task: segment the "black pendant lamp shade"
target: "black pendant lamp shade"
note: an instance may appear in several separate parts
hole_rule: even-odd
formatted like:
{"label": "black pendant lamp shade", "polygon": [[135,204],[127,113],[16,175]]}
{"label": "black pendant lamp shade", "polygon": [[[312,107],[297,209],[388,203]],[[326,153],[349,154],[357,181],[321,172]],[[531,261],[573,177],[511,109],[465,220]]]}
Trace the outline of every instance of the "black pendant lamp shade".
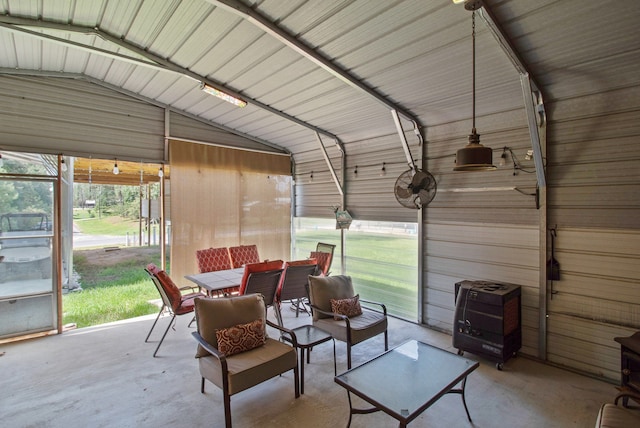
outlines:
{"label": "black pendant lamp shade", "polygon": [[463,148],[458,150],[456,154],[456,166],[454,167],[454,171],[487,171],[497,169],[496,166],[492,165],[492,149],[484,146],[480,143],[480,135],[476,133],[476,129],[473,127],[472,132],[469,136],[469,143]]}
{"label": "black pendant lamp shade", "polygon": [[476,133],[475,120],[475,10],[482,6],[482,1],[465,0],[465,8],[472,11],[472,43],[473,65],[473,85],[472,90],[473,96],[472,113],[473,120],[472,131],[470,135],[468,144],[464,148],[457,150],[454,171],[488,171],[498,169],[492,163],[492,149],[484,146],[480,143],[480,135]]}

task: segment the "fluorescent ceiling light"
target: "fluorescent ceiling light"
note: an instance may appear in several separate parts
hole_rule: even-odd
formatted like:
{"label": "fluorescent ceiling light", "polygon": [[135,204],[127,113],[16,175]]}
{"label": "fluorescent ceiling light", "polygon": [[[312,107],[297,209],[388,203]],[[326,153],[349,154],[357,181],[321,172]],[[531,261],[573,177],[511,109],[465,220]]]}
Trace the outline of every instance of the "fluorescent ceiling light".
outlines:
{"label": "fluorescent ceiling light", "polygon": [[207,93],[215,96],[239,107],[245,107],[247,104],[247,102],[241,99],[235,97],[222,91],[207,84],[201,81],[201,85],[200,89]]}

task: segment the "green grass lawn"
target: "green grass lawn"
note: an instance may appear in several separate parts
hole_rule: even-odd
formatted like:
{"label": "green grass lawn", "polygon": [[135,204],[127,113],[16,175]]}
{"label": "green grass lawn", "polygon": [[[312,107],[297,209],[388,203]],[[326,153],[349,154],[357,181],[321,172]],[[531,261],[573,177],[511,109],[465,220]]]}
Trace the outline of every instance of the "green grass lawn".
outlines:
{"label": "green grass lawn", "polygon": [[78,209],[73,210],[73,220],[75,224],[81,232],[87,235],[106,235],[123,236],[128,233],[131,235],[139,232],[140,228],[138,221],[118,216],[107,216],[103,215],[101,218],[95,217],[91,217],[88,212],[92,210]]}
{"label": "green grass lawn", "polygon": [[149,255],[148,247],[140,247],[146,250],[141,255],[139,247],[119,250],[130,252],[117,263],[109,266],[92,262],[92,258],[87,256],[92,251],[80,250],[74,251],[74,268],[80,276],[82,291],[69,293],[63,296],[63,324],[75,323],[78,328],[151,314],[159,312],[158,306],[149,302],[160,299],[159,294],[143,268],[149,262],[159,264],[160,258],[160,247],[155,247],[153,254]]}
{"label": "green grass lawn", "polygon": [[[154,254],[134,255],[109,266],[93,263],[83,250],[74,251],[74,268],[80,274],[81,292],[67,294],[63,298],[64,324],[76,323],[79,328],[158,312],[158,307],[148,302],[160,299],[158,293],[142,267],[151,261],[159,265],[160,249],[156,247]],[[382,302],[386,304],[390,314],[413,320],[417,320],[417,241],[415,236],[401,234],[397,235],[352,231],[346,232],[346,273],[352,277],[357,291],[363,298]],[[339,232],[329,229],[299,231],[296,235],[297,258],[304,258],[314,251],[317,241],[337,244],[336,252],[331,271],[333,275],[341,273],[339,246]],[[84,233],[111,235],[118,235],[137,230],[137,223],[114,216],[111,217],[76,219],[78,225]],[[131,247],[132,250],[146,247]],[[123,253],[130,249],[121,249]]]}

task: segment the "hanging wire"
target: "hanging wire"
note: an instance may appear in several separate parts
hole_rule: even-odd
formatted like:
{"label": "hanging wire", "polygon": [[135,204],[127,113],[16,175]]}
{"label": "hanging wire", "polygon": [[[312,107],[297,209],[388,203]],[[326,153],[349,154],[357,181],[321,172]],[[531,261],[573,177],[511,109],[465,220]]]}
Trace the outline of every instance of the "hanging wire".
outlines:
{"label": "hanging wire", "polygon": [[475,31],[475,15],[476,13],[474,9],[472,12],[472,130],[473,128],[472,134],[476,134],[476,103],[475,99],[476,85],[476,62]]}

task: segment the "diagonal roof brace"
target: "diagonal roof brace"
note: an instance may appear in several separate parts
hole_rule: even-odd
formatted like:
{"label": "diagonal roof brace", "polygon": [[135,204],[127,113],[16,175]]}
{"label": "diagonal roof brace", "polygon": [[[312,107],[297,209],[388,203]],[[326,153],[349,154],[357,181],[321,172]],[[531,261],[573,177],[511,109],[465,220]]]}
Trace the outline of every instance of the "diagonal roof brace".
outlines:
{"label": "diagonal roof brace", "polygon": [[496,40],[510,60],[520,75],[521,85],[523,93],[524,103],[530,135],[538,185],[542,187],[546,186],[545,169],[543,160],[542,145],[541,138],[545,138],[546,120],[546,114],[544,106],[542,93],[535,81],[531,76],[524,62],[498,23],[492,11],[483,3],[483,7],[478,10],[479,14]]}
{"label": "diagonal roof brace", "polygon": [[411,155],[407,153],[409,149],[402,127],[399,123],[398,115],[402,116],[412,123],[416,134],[421,144],[423,139],[420,133],[421,124],[417,118],[407,111],[396,105],[383,95],[373,89],[319,53],[272,22],[266,17],[253,8],[246,5],[237,0],[206,0],[213,4],[238,15],[252,23],[284,44],[297,52],[348,85],[362,92],[390,109],[394,118],[401,142],[410,166],[415,169]]}

